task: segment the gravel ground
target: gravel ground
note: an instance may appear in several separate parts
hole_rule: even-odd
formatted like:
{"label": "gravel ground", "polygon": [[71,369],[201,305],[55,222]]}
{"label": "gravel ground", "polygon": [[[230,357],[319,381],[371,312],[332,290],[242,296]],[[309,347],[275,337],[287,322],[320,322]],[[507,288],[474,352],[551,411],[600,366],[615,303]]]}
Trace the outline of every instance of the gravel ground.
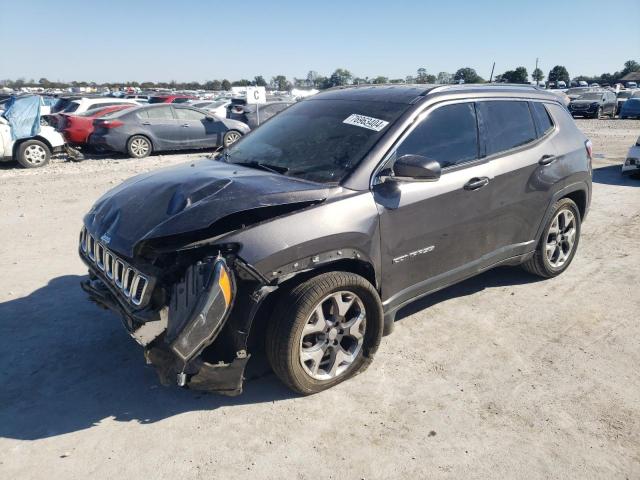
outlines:
{"label": "gravel ground", "polygon": [[0,479],[173,478],[356,479],[417,478],[592,478],[623,479],[640,478],[640,325],[638,321],[640,273],[640,180],[622,179],[618,168],[627,150],[640,133],[639,121],[578,120],[578,124],[594,142],[594,197],[575,261],[565,275],[541,282],[515,268],[499,268],[419,301],[403,312],[393,335],[386,337],[372,366],[363,374],[324,393],[304,398],[290,394],[270,372],[258,369],[241,397],[230,398],[159,386],[155,373],[144,365],[141,350],[127,337],[116,316],[89,303],[77,284],[86,272],[76,253],[77,236],[83,214],[100,194],[133,174],[186,161],[200,154],[156,156],[143,160],[97,159],[75,164],[59,160],[40,170],[26,171],[7,164],[0,169],[0,230],[3,235],[0,262]]}

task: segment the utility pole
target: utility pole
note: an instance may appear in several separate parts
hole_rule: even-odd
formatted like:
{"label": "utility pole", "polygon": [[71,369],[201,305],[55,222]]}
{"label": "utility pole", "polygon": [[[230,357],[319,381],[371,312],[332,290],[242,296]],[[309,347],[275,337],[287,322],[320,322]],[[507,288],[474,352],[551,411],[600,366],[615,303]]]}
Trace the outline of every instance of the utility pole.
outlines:
{"label": "utility pole", "polygon": [[[536,58],[536,62],[534,72],[536,72],[538,68],[538,62],[539,60],[537,56]],[[538,85],[538,80],[534,78],[535,84],[537,87]]]}

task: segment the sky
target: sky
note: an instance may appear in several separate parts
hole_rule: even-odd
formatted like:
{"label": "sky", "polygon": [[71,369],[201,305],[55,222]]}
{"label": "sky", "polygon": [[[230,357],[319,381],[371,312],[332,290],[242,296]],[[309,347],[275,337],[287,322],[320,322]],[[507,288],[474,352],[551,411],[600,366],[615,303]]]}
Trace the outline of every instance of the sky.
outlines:
{"label": "sky", "polygon": [[234,80],[262,75],[268,80],[275,75],[304,78],[310,69],[327,76],[337,68],[346,68],[359,77],[405,78],[421,67],[434,74],[469,66],[488,79],[495,60],[497,74],[522,65],[531,73],[537,58],[545,76],[554,65],[565,65],[572,77],[621,70],[626,59],[640,60],[640,0],[620,0],[609,4],[598,1],[516,1],[442,1],[369,0],[279,1],[110,0],[102,3],[95,0],[0,0],[0,79],[37,79],[109,82],[136,81],[202,81],[225,78]]}

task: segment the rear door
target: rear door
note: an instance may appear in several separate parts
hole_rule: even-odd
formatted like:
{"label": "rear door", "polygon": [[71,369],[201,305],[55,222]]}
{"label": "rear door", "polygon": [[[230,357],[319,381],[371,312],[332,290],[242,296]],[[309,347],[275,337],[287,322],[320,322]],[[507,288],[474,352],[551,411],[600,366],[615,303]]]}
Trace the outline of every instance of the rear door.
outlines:
{"label": "rear door", "polygon": [[171,150],[180,149],[186,142],[186,138],[185,129],[180,127],[178,120],[176,119],[171,106],[167,105],[159,105],[140,110],[137,114],[140,119],[143,130],[150,136],[156,150]]}
{"label": "rear door", "polygon": [[417,154],[438,161],[443,168],[441,178],[433,182],[409,182],[403,183],[387,182],[374,186],[373,193],[380,212],[382,273],[384,286],[383,297],[385,304],[398,305],[413,297],[463,277],[482,263],[482,257],[488,252],[487,227],[491,213],[492,174],[490,165],[481,158],[475,107],[473,102],[458,102],[437,106],[427,112],[422,120],[400,141],[387,162],[389,164],[404,154]]}
{"label": "rear door", "polygon": [[533,250],[536,231],[546,210],[550,195],[550,190],[556,186],[555,171],[561,168],[553,142],[555,127],[543,103],[516,99],[500,99],[498,100],[478,101],[476,105],[484,151],[492,164],[494,173],[494,194],[491,208],[492,214],[488,219],[487,240],[492,252],[491,263]]}

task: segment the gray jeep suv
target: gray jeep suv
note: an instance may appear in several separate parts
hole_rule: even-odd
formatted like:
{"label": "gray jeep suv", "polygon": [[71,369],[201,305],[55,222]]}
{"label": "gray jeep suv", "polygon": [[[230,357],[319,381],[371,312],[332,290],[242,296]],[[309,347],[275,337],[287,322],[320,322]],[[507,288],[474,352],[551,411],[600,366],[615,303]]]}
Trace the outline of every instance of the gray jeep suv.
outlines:
{"label": "gray jeep suv", "polygon": [[371,362],[383,335],[392,332],[396,311],[414,300],[498,265],[521,265],[536,276],[553,277],[567,269],[574,257],[591,196],[591,145],[556,96],[528,86],[491,85],[403,86],[338,87],[297,103],[222,152],[216,159],[205,159],[131,178],[99,199],[84,218],[78,253],[89,268],[89,278],[81,284],[92,300],[119,313],[128,331],[144,348],[146,361],[156,367],[162,382],[232,395],[241,393],[245,368],[252,353],[263,344],[274,372],[291,389],[306,395],[324,390],[360,372]]}

